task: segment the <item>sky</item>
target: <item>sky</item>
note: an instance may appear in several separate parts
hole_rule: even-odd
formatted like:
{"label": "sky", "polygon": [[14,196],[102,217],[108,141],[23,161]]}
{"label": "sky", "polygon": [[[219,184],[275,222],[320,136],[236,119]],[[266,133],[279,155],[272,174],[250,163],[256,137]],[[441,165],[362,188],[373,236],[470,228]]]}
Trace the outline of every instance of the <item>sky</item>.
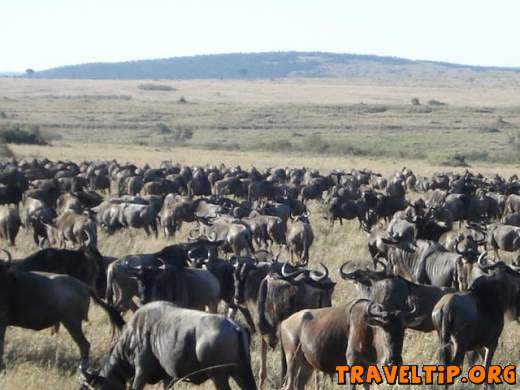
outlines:
{"label": "sky", "polygon": [[475,65],[520,67],[520,53],[518,49],[520,4],[517,0],[237,0],[0,0],[0,71],[22,71],[28,68],[41,70],[57,66],[90,62],[108,62],[234,52],[287,51],[323,51],[345,53],[387,55],[413,59],[425,59]]}

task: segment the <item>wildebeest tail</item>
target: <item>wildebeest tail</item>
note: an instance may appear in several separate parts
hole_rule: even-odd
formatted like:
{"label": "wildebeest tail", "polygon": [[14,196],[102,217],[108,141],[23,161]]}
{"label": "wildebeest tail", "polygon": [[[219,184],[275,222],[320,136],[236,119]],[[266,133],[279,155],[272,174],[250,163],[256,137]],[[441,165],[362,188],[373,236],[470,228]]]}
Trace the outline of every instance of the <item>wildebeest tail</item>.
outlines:
{"label": "wildebeest tail", "polygon": [[113,289],[115,281],[114,268],[112,264],[108,266],[106,274],[106,286],[105,299],[108,304],[113,305],[113,296],[114,292]]}
{"label": "wildebeest tail", "polygon": [[91,297],[96,304],[105,310],[108,315],[113,328],[116,327],[120,331],[122,330],[125,324],[124,320],[118,311],[113,306],[106,303],[100,298],[96,294],[95,290],[90,289],[89,291]]}
{"label": "wildebeest tail", "polygon": [[305,264],[307,264],[309,260],[309,250],[308,235],[306,231],[304,231],[303,238],[303,242],[302,244],[303,248],[302,259]]}
{"label": "wildebeest tail", "polygon": [[[281,379],[281,383],[284,383],[286,378],[287,372],[287,367],[286,356],[282,341],[280,343],[280,347],[281,367],[281,376],[280,374]],[[279,331],[278,338],[280,340],[282,340],[282,339]]]}
{"label": "wildebeest tail", "polygon": [[256,390],[257,388],[254,376],[251,365],[251,360],[249,347],[250,345],[250,336],[247,330],[232,321],[238,334],[238,342],[240,362],[240,373],[243,383],[243,390]]}
{"label": "wildebeest tail", "polygon": [[450,348],[451,340],[451,316],[443,310],[445,309],[443,308],[433,312],[433,322],[439,333],[440,348],[439,349],[439,356],[441,363],[447,365],[451,364],[451,353]]}

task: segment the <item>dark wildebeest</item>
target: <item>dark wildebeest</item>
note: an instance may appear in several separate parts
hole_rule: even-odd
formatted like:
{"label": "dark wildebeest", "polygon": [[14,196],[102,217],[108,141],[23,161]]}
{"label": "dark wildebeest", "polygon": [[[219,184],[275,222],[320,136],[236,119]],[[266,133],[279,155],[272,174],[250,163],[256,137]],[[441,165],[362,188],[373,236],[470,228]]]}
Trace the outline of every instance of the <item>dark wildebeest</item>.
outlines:
{"label": "dark wildebeest", "polygon": [[385,239],[382,240],[391,245],[388,251],[388,261],[394,273],[416,283],[423,284],[428,284],[440,287],[458,287],[457,270],[463,265],[470,267],[475,261],[472,253],[469,257],[467,253],[453,253],[446,250],[443,246],[436,242],[431,241],[419,240],[412,244],[406,242],[400,243],[390,242]]}
{"label": "dark wildebeest", "polygon": [[505,251],[510,252],[514,252],[520,250],[520,227],[513,226],[509,225],[492,225],[488,227],[488,244],[493,250],[496,256],[499,260],[499,249]]}
{"label": "dark wildebeest", "polygon": [[107,273],[107,277],[106,302],[113,304],[122,311],[130,309],[134,311],[138,308],[131,299],[138,294],[138,286],[136,280],[131,277],[135,275],[131,268],[152,266],[158,267],[162,264],[161,260],[168,264],[180,267],[187,267],[189,263],[189,254],[191,251],[195,257],[199,253],[208,254],[208,248],[215,248],[223,243],[220,241],[213,242],[200,240],[193,242],[170,245],[155,253],[129,255],[121,258],[113,262],[108,266]]}
{"label": "dark wildebeest", "polygon": [[100,373],[93,373],[82,367],[83,379],[89,387],[98,390],[126,390],[128,381],[133,379],[132,390],[143,390],[146,384],[154,384],[162,380],[166,387],[185,380],[198,385],[211,378],[218,390],[229,390],[229,377],[233,378],[242,390],[256,390],[256,383],[252,372],[249,348],[249,334],[233,321],[220,315],[180,308],[168,302],[158,301],[147,304],[138,310],[125,328],[118,341],[112,349],[109,357]]}
{"label": "dark wildebeest", "polygon": [[246,314],[246,319],[251,328],[259,332],[261,339],[260,387],[262,387],[267,377],[266,365],[267,351],[268,347],[275,348],[278,341],[278,329],[281,322],[292,314],[305,308],[315,308],[331,306],[332,295],[335,285],[328,276],[328,269],[323,266],[325,272],[321,273],[304,269],[298,269],[292,272],[288,271],[287,262],[283,266],[279,263],[257,264],[252,260],[238,259],[235,263],[235,302],[236,307],[242,308]]}
{"label": "dark wildebeest", "polygon": [[217,278],[207,270],[188,267],[180,267],[164,263],[159,266],[152,265],[131,267],[131,271],[138,282],[138,287],[141,304],[145,304],[149,302],[159,300],[172,302],[181,307],[193,309],[203,310],[207,307],[210,312],[216,313],[221,294],[220,284]]}
{"label": "dark wildebeest", "polygon": [[13,326],[35,330],[40,330],[62,324],[67,330],[80,350],[81,361],[84,366],[88,366],[90,345],[82,331],[82,322],[87,320],[89,307],[91,299],[105,310],[109,316],[111,323],[121,329],[124,325],[124,321],[114,308],[107,304],[97,297],[95,291],[81,281],[66,275],[27,272],[14,269],[10,270],[7,264],[0,263],[0,368],[4,367],[2,360],[6,327]]}
{"label": "dark wildebeest", "polygon": [[462,366],[465,352],[470,351],[478,351],[484,358],[484,367],[488,370],[498,345],[498,341],[503,329],[505,316],[511,319],[517,320],[519,315],[518,297],[520,293],[520,274],[503,263],[498,263],[488,267],[496,271],[492,275],[479,277],[466,292],[455,293],[446,295],[437,303],[432,314],[432,319],[439,338],[441,364]]}
{"label": "dark wildebeest", "polygon": [[82,281],[96,291],[98,297],[105,297],[106,289],[106,271],[103,257],[95,247],[87,246],[77,250],[72,250],[52,248],[41,249],[22,260],[12,262],[11,267],[21,271],[35,271],[58,274],[68,275]]}
{"label": "dark wildebeest", "polygon": [[3,240],[7,241],[8,245],[15,246],[16,237],[20,228],[21,224],[21,220],[18,212],[16,209],[6,206],[2,206],[0,209],[0,236]]}

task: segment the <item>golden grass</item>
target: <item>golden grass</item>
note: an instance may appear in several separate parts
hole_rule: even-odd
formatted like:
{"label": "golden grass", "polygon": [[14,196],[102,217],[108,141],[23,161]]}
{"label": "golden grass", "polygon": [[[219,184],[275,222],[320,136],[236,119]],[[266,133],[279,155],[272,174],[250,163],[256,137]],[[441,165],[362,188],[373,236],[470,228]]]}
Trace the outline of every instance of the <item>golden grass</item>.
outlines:
{"label": "golden grass", "polygon": [[[7,342],[5,353],[8,370],[6,375],[0,378],[0,388],[9,390],[22,389],[39,389],[74,388],[77,384],[76,366],[79,361],[78,351],[67,333],[62,329],[57,337],[50,336],[50,330],[35,332],[10,327],[6,338]],[[312,207],[311,219],[315,233],[316,240],[311,249],[311,266],[323,262],[330,268],[333,278],[338,282],[334,296],[334,304],[344,303],[356,297],[358,293],[354,286],[338,278],[337,270],[344,261],[349,260],[354,264],[365,267],[371,264],[366,246],[366,234],[359,230],[357,222],[349,222],[343,227],[336,225],[331,233],[328,224],[322,217],[322,205],[315,203]],[[131,253],[139,253],[155,251],[168,243],[165,238],[147,239],[141,231],[132,238],[127,231],[108,237],[102,232],[99,240],[101,253],[110,256],[120,256]],[[86,335],[92,344],[92,359],[94,365],[98,365],[107,356],[110,334],[110,327],[104,313],[94,306],[90,314],[90,322],[84,325]],[[422,364],[436,362],[437,337],[434,333],[424,334],[408,330],[404,348],[404,359],[405,363]],[[506,327],[495,359],[496,363],[516,363],[520,358],[516,340],[520,337],[520,329],[517,324],[509,323]],[[269,353],[269,374],[268,389],[279,389],[279,351]],[[26,232],[22,232],[13,251],[13,255],[20,256],[27,255],[36,249]],[[259,350],[256,338],[253,344],[253,364],[256,371],[259,366]],[[180,234],[174,241],[182,241],[187,238],[188,226],[184,226]],[[209,382],[203,388],[213,388]],[[457,384],[456,389],[464,388]],[[182,388],[190,386],[182,384]],[[325,382],[327,388],[331,385]]]}
{"label": "golden grass", "polygon": [[[444,118],[446,124],[454,124],[461,115],[475,128],[489,119],[474,118],[473,108],[466,112],[465,107],[501,107],[511,116],[505,118],[514,125],[520,122],[516,109],[507,108],[520,105],[516,81],[476,82],[471,84],[461,81],[443,85],[418,81],[406,81],[399,85],[389,82],[379,84],[367,81],[331,80],[224,81],[218,80],[170,81],[152,81],[177,87],[175,92],[142,91],[136,87],[144,81],[90,81],[0,79],[0,111],[5,111],[8,117],[5,121],[42,125],[44,129],[54,129],[64,136],[63,140],[53,142],[53,146],[11,145],[17,157],[46,157],[53,160],[62,159],[82,160],[113,159],[157,166],[163,159],[186,164],[218,164],[265,167],[272,166],[305,166],[327,171],[334,169],[369,168],[388,176],[405,165],[422,175],[449,169],[429,162],[396,158],[306,155],[297,153],[237,152],[200,150],[195,148],[171,148],[133,145],[127,140],[138,135],[147,140],[150,136],[149,130],[141,130],[139,126],[154,126],[158,121],[206,128],[208,135],[215,123],[244,124],[250,117],[243,118],[243,110],[256,115],[274,112],[277,123],[273,130],[287,125],[283,119],[290,115],[289,125],[309,122],[322,126],[339,120],[335,112],[316,118],[307,112],[306,106],[319,113],[322,104],[347,104],[358,103],[407,105],[413,96],[423,100],[436,99],[457,107]],[[0,390],[77,388],[76,367],[79,360],[78,351],[63,328],[57,337],[51,337],[50,330],[35,332],[13,328],[8,331],[5,355],[8,371],[0,380]],[[370,264],[365,234],[359,230],[357,222],[348,223],[329,232],[320,204],[313,204],[311,219],[317,239],[311,249],[311,265],[323,262],[333,271],[332,278],[337,279],[337,269],[346,259],[363,266]],[[165,239],[147,239],[142,232],[132,238],[125,232],[110,237],[100,234],[100,250],[104,255],[113,256],[155,251],[168,243]],[[380,133],[367,132],[388,123],[404,125],[403,132],[410,126],[425,126],[433,119],[407,115],[405,110],[401,108],[383,115],[367,118],[356,114],[346,115],[339,123],[354,123],[359,134],[378,137]],[[85,326],[87,338],[91,341],[93,364],[98,366],[108,351],[110,330],[103,312],[93,307],[89,321]],[[409,331],[405,342],[404,362],[418,364],[435,362],[436,335]],[[499,363],[517,363],[520,359],[517,341],[520,336],[518,325],[512,323],[506,325],[495,360]],[[507,176],[518,172],[519,166],[475,163],[470,168],[487,174],[499,173]],[[356,296],[357,292],[352,284],[339,281],[334,296],[334,304],[343,303]],[[22,231],[12,252],[20,258],[36,250],[28,234]],[[269,354],[269,389],[278,388],[279,357],[278,352]],[[129,95],[132,100],[117,100],[81,98],[63,99],[59,96]],[[257,340],[253,344],[253,362],[256,372],[259,362]],[[247,137],[247,132],[228,130],[226,137]],[[175,102],[183,95],[194,105],[180,105]],[[187,239],[187,225],[175,241]],[[438,136],[435,132],[427,141],[435,147]],[[492,147],[496,142],[492,140],[482,144],[483,150]],[[279,133],[273,132],[262,136],[276,138]],[[464,133],[460,138],[471,137],[476,133]],[[144,123],[135,119],[147,117]],[[100,125],[86,128],[91,123]],[[337,135],[331,131],[332,140]],[[134,128],[125,127],[137,123]],[[459,384],[456,389],[465,388]]]}

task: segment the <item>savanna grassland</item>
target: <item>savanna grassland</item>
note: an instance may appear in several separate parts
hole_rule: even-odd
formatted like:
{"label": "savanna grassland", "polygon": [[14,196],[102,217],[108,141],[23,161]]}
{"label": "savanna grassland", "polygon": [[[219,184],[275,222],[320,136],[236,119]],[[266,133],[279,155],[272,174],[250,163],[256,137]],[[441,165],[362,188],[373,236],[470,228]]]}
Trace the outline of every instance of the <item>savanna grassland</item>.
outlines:
{"label": "savanna grassland", "polygon": [[[456,169],[441,164],[461,163],[460,155],[471,168],[487,174],[498,173],[508,175],[519,172],[520,89],[517,77],[492,82],[457,80],[449,83],[422,83],[413,79],[397,83],[354,80],[283,80],[125,81],[0,79],[0,126],[20,125],[29,129],[37,127],[49,141],[49,145],[8,145],[17,157],[47,157],[51,159],[112,159],[157,165],[165,159],[186,164],[240,164],[243,168],[275,166],[309,166],[325,171],[333,169],[370,168],[388,175],[405,165],[424,176],[437,170]],[[50,330],[35,332],[12,328],[7,331],[5,351],[8,372],[0,378],[0,389],[71,389],[78,388],[76,370],[80,355],[67,333],[62,329],[58,336],[51,336]],[[311,218],[316,238],[311,250],[311,266],[323,262],[331,269],[333,278],[338,281],[334,297],[334,304],[345,303],[357,295],[353,285],[337,279],[337,269],[345,260],[360,266],[369,265],[365,233],[359,230],[357,222],[335,227],[331,232],[323,217],[323,205],[315,201],[311,206]],[[108,256],[153,251],[169,243],[165,238],[149,239],[142,232],[132,238],[125,232],[109,237],[100,232],[100,252]],[[107,354],[110,342],[110,327],[103,312],[93,306],[84,330],[92,345],[92,363],[98,367]],[[404,362],[416,364],[436,362],[437,335],[408,331],[404,348]],[[496,362],[517,364],[520,360],[520,326],[509,322],[502,336],[496,357]],[[22,231],[12,252],[15,257],[21,257],[37,250],[26,231]],[[279,351],[269,354],[269,388],[279,388]],[[176,90],[162,91],[139,88],[144,83],[172,86]],[[260,363],[256,340],[253,346],[253,363],[256,371]],[[188,229],[186,225],[174,241],[186,240]],[[420,105],[412,105],[411,98],[419,98]],[[471,386],[458,384],[457,390]]]}

